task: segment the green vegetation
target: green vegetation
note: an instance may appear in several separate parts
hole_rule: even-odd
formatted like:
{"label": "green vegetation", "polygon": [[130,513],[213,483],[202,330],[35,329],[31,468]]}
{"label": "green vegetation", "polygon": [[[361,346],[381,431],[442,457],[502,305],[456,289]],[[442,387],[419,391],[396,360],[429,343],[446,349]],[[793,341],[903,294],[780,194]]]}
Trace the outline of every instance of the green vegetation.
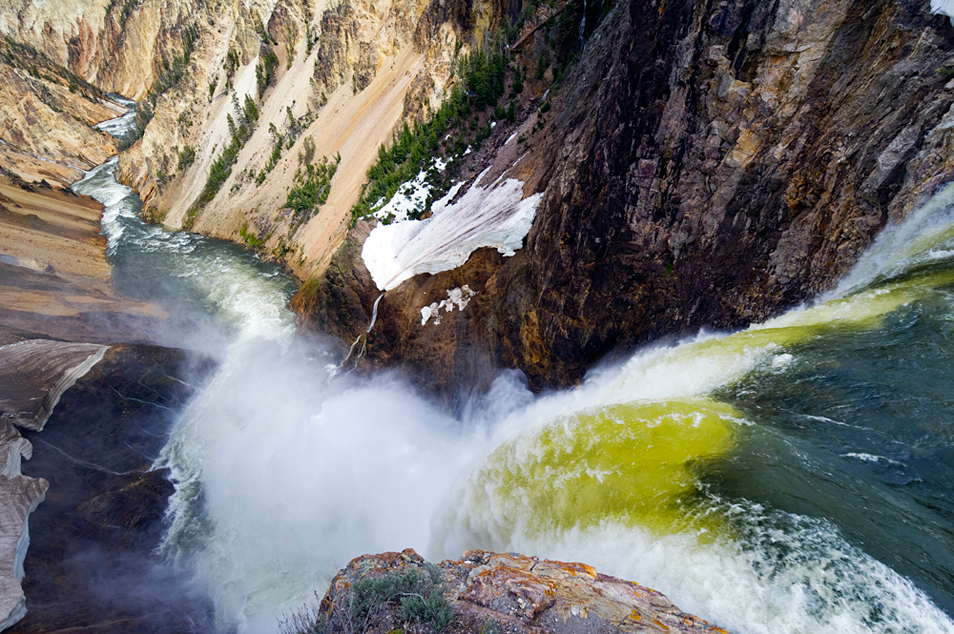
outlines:
{"label": "green vegetation", "polygon": [[230,49],[223,64],[223,68],[226,73],[226,88],[230,89],[232,85],[232,80],[240,62],[238,53],[234,49]]}
{"label": "green vegetation", "polygon": [[186,145],[182,150],[178,152],[178,165],[177,167],[178,171],[182,171],[191,166],[195,162],[196,154],[194,147],[190,145]]}
{"label": "green vegetation", "polygon": [[[45,54],[27,44],[2,36],[0,40],[0,61],[28,73],[35,78],[66,86],[72,94],[80,94],[93,102],[107,98],[104,92],[77,75],[47,58]],[[49,107],[54,107],[52,103],[47,103]],[[45,103],[53,99],[44,99]]]}
{"label": "green vegetation", "polygon": [[[310,137],[305,142],[306,148],[304,154],[299,154],[299,167],[294,178],[294,185],[289,191],[286,201],[285,206],[293,210],[294,214],[293,227],[295,229],[312,217],[327,200],[330,190],[330,183],[340,162],[340,153],[332,163],[324,156],[317,164],[305,159],[308,152]],[[313,141],[310,145],[310,157],[314,152],[314,146]]]}
{"label": "green vegetation", "polygon": [[249,231],[247,222],[242,225],[240,229],[240,236],[245,244],[253,249],[258,250],[264,246],[264,240],[261,239],[253,233]]}
{"label": "green vegetation", "polygon": [[512,100],[522,93],[524,88],[522,70],[518,65],[514,72],[514,77],[511,86],[511,91],[510,96]]}
{"label": "green vegetation", "polygon": [[257,10],[253,9],[253,19],[255,23],[255,29],[260,38],[261,42],[264,44],[278,44],[272,41],[266,30],[260,15]]}
{"label": "green vegetation", "polygon": [[[141,4],[141,0],[124,0],[119,10],[118,24],[123,27],[127,21],[129,16],[134,8]],[[106,15],[109,15],[117,5],[118,0],[111,0],[106,10]]]}
{"label": "green vegetation", "polygon": [[338,595],[329,610],[322,612],[313,606],[303,608],[280,622],[280,633],[285,634],[358,634],[368,631],[375,621],[389,612],[396,611],[401,622],[406,624],[415,623],[422,624],[437,632],[443,630],[453,618],[451,606],[443,596],[439,571],[431,564],[425,564],[425,575],[416,568],[410,568],[403,572],[363,578],[346,591]]}
{"label": "green vegetation", "polygon": [[295,54],[295,44],[297,37],[289,25],[286,29],[286,39],[285,43],[286,59],[286,70],[291,68]]}
{"label": "green vegetation", "polygon": [[230,141],[219,156],[212,162],[206,184],[199,196],[188,212],[186,228],[190,228],[199,211],[213,199],[230,174],[239,152],[251,136],[260,113],[253,99],[249,95],[245,95],[244,106],[240,106],[236,96],[233,92],[233,105],[238,121],[233,118],[231,113],[227,115],[228,124],[230,132]]}
{"label": "green vegetation", "polygon": [[[359,201],[352,209],[353,220],[371,214],[394,196],[400,186],[413,178],[429,164],[432,158],[443,153],[461,155],[469,145],[478,146],[490,133],[490,123],[477,127],[478,116],[489,107],[496,107],[505,90],[505,81],[507,69],[506,59],[500,46],[491,51],[478,51],[463,58],[458,66],[458,83],[436,112],[425,123],[415,123],[413,129],[406,124],[395,134],[390,148],[379,147],[379,160],[367,171],[368,182]],[[427,172],[427,180],[433,195],[446,192],[450,185],[449,179],[436,170],[432,169]],[[454,127],[465,133],[454,140],[445,138]],[[473,115],[469,133],[463,130],[464,124]],[[430,208],[430,200],[422,213]]]}
{"label": "green vegetation", "polygon": [[[352,209],[352,221],[373,213],[390,200],[402,185],[424,171],[435,157],[450,157],[448,173],[442,174],[433,168],[425,173],[430,193],[426,206],[418,215],[429,211],[432,201],[445,193],[450,186],[450,175],[458,165],[456,161],[469,146],[476,150],[491,133],[489,117],[483,115],[488,108],[493,108],[493,119],[515,121],[517,114],[517,101],[534,72],[518,65],[513,67],[508,100],[503,101],[509,66],[509,49],[500,42],[514,42],[527,22],[537,16],[537,10],[545,2],[551,2],[550,16],[541,26],[546,36],[549,50],[538,56],[535,71],[536,81],[542,81],[551,70],[555,89],[566,72],[580,57],[585,40],[580,34],[586,8],[583,2],[574,0],[558,8],[551,0],[527,0],[517,20],[507,26],[498,37],[498,42],[483,50],[479,50],[459,60],[455,87],[436,112],[432,112],[426,121],[404,126],[394,136],[390,147],[380,146],[378,161],[367,172],[368,181],[359,200]],[[547,123],[544,117],[552,107],[550,99],[541,104],[534,132],[543,129]],[[609,10],[604,6],[595,20],[585,22],[589,33]],[[521,135],[519,142],[526,145],[528,139]],[[459,54],[462,46],[459,41],[455,55]],[[612,0],[605,5],[616,6]]]}
{"label": "green vegetation", "polygon": [[155,107],[160,96],[173,87],[185,76],[199,33],[197,26],[193,24],[186,24],[182,30],[182,54],[176,57],[170,63],[167,58],[162,58],[162,71],[149,90],[146,96],[139,102],[136,119],[136,129],[132,139],[140,138],[154,115]]}
{"label": "green vegetation", "polygon": [[306,52],[309,56],[313,49],[315,43],[317,43],[317,35],[313,34],[311,30],[310,24],[306,26]]}
{"label": "green vegetation", "polygon": [[[287,131],[281,134],[273,122],[269,124],[269,131],[272,137],[273,147],[268,160],[262,169],[255,177],[256,185],[262,185],[268,173],[272,171],[281,157],[284,149],[290,149],[304,130],[308,128],[318,115],[309,106],[306,113],[299,118],[294,116],[290,106],[286,106],[286,125]],[[310,163],[314,154],[314,142],[310,138],[305,140],[305,149],[307,157],[306,162]],[[311,149],[310,154],[307,149],[309,141]]]}
{"label": "green vegetation", "polygon": [[279,64],[279,60],[273,49],[269,46],[263,44],[260,53],[260,61],[256,68],[256,80],[259,100],[262,98],[267,88],[275,82],[275,72]]}

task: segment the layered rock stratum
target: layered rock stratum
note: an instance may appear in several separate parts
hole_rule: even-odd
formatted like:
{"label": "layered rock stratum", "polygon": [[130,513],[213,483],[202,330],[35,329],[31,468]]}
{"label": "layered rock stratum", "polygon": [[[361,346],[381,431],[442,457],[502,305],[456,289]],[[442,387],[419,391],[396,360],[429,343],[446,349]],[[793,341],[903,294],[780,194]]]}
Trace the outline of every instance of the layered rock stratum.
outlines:
{"label": "layered rock stratum", "polygon": [[[119,177],[140,191],[150,220],[236,241],[284,263],[305,283],[294,302],[304,326],[331,333],[349,345],[359,369],[404,366],[428,390],[442,397],[486,386],[501,368],[520,368],[534,389],[573,385],[601,358],[659,338],[759,321],[833,286],[886,224],[900,220],[954,177],[954,28],[924,0],[782,0],[778,2],[654,0],[541,4],[519,32],[506,32],[525,2],[258,0],[11,0],[0,14],[0,161],[22,180],[64,187],[124,145],[89,127],[123,110],[110,91],[138,100],[142,137],[120,155]],[[460,267],[415,275],[394,286],[375,281],[361,253],[377,221],[350,222],[368,170],[401,123],[424,119],[448,96],[460,58],[493,42],[507,50],[507,87],[515,91],[517,68],[527,85],[506,119],[490,108],[454,129],[488,127],[483,146],[461,154],[456,205],[475,192],[500,193],[504,185],[535,205],[533,221],[520,249],[477,248]],[[107,314],[132,310],[109,293],[104,259],[87,254],[103,247],[90,233],[88,214],[61,215],[67,196],[30,186],[0,189],[5,258],[2,315],[16,340],[51,338],[106,342],[80,305],[90,299]],[[73,504],[94,525],[135,489],[152,501],[129,524],[153,526],[162,484],[138,465],[134,481]],[[338,166],[324,201],[304,215],[292,211],[286,198],[303,166],[325,160]],[[42,492],[37,480],[18,490],[10,526],[19,527]],[[8,430],[7,471],[11,483],[30,447]],[[56,246],[65,243],[86,262],[71,274]],[[536,627],[518,613],[527,607],[509,595],[513,627]],[[579,58],[561,60],[556,41],[578,40]],[[475,569],[464,563],[466,582],[445,570],[449,586],[470,583]],[[528,569],[513,558],[493,565],[523,572]],[[13,618],[22,609],[20,596],[11,595]],[[139,306],[143,320],[157,317]]]}
{"label": "layered rock stratum", "polygon": [[[174,631],[209,631],[207,606],[188,597],[178,573],[160,567],[152,553],[158,542],[162,517],[172,486],[162,472],[150,470],[176,412],[194,390],[185,380],[196,375],[195,358],[183,352],[142,345],[102,345],[106,343],[149,340],[167,315],[156,306],[124,297],[112,290],[104,240],[97,228],[102,205],[91,199],[48,187],[31,185],[13,177],[0,176],[0,629],[18,632],[47,632],[80,626],[113,632],[141,631],[145,620]],[[154,601],[139,591],[142,579],[164,591]],[[100,576],[126,578],[108,593]]]}

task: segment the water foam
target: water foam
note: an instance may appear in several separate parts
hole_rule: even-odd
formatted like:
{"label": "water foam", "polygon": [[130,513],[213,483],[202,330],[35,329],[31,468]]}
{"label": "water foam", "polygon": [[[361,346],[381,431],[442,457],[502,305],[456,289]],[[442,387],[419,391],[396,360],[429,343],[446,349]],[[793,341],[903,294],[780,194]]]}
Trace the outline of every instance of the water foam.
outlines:
{"label": "water foam", "polygon": [[506,542],[490,546],[526,552],[546,552],[549,558],[586,562],[606,574],[633,579],[666,593],[679,607],[741,634],[818,634],[922,633],[948,634],[954,630],[951,620],[908,580],[845,541],[838,531],[826,522],[768,510],[746,502],[727,503],[713,500],[712,504],[727,516],[734,516],[736,536],[707,542],[690,533],[660,536],[619,523],[606,522],[599,526],[531,537],[514,533]]}
{"label": "water foam", "polygon": [[[831,328],[874,328],[892,311],[916,298],[919,290],[900,284],[858,294],[858,289],[889,280],[927,258],[940,259],[954,249],[945,226],[954,189],[948,189],[899,228],[886,232],[826,304],[796,311],[732,335],[705,333],[677,345],[646,348],[619,365],[593,372],[580,388],[535,399],[515,374],[503,374],[487,395],[472,398],[457,421],[430,405],[399,380],[387,375],[364,379],[332,376],[330,356],[293,340],[285,286],[201,238],[141,225],[135,195],[111,178],[116,159],[90,172],[78,188],[108,205],[102,221],[111,256],[119,262],[132,250],[150,255],[142,275],[167,276],[203,295],[202,310],[231,325],[215,378],[190,402],[159,462],[171,468],[178,488],[170,503],[166,555],[192,567],[215,601],[219,625],[252,633],[276,631],[276,616],[320,592],[335,571],[357,554],[414,547],[430,559],[455,555],[472,546],[589,562],[604,572],[656,586],[683,608],[741,632],[953,632],[951,620],[907,580],[847,542],[831,524],[737,500],[721,500],[699,479],[693,459],[731,450],[740,428],[751,423],[709,395],[762,367],[785,373],[800,361],[787,347],[823,335]],[[619,467],[596,458],[601,440],[590,431],[629,418],[629,440],[651,459],[660,433],[691,434],[713,425],[716,440],[677,464],[680,483],[666,498],[682,515],[682,527],[660,526],[626,513],[557,522],[521,518],[492,474],[494,469],[528,470],[542,481],[611,483]],[[379,289],[393,288],[412,275],[458,267],[478,246],[496,246],[508,254],[521,246],[540,197],[524,198],[518,181],[505,181],[485,190],[477,184],[457,204],[435,203],[433,219],[375,229],[362,253]],[[546,452],[571,452],[580,441],[595,448],[569,471],[565,459],[548,466]],[[948,3],[936,0],[931,9],[950,14]],[[706,421],[700,409],[709,409],[718,420]]]}
{"label": "water foam", "polygon": [[384,376],[367,381],[328,377],[324,355],[311,358],[295,346],[284,354],[274,344],[248,342],[234,347],[212,384],[192,402],[176,429],[161,463],[171,466],[177,487],[171,512],[173,523],[166,541],[166,552],[195,566],[216,603],[220,626],[255,632],[273,630],[278,616],[310,599],[346,561],[360,553],[414,548],[428,554],[430,521],[439,502],[447,496],[459,461],[466,461],[479,443],[479,432],[463,432],[453,420],[414,395],[402,383]]}
{"label": "water foam", "polygon": [[126,113],[119,117],[101,122],[93,127],[122,140],[129,140],[135,127],[137,113],[136,109],[137,103],[133,101],[116,94],[110,94],[110,99],[123,106],[129,110]]}
{"label": "water foam", "polygon": [[945,187],[921,207],[913,212],[901,223],[884,229],[871,247],[859,260],[834,291],[823,296],[822,300],[848,296],[877,282],[896,277],[926,262],[943,257],[954,248],[954,182]]}
{"label": "water foam", "polygon": [[[393,376],[329,378],[325,354],[293,344],[287,351],[275,343],[250,338],[231,346],[213,383],[189,405],[163,457],[178,482],[166,552],[194,566],[216,603],[220,625],[249,632],[274,631],[277,617],[320,591],[339,567],[357,554],[413,547],[430,559],[459,555],[465,548],[479,547],[585,561],[608,573],[640,581],[667,593],[679,606],[741,632],[953,632],[950,620],[907,580],[848,543],[831,524],[766,509],[743,500],[724,501],[707,495],[693,468],[681,469],[678,492],[665,498],[685,520],[674,532],[631,514],[537,522],[513,516],[520,504],[508,503],[499,479],[479,477],[502,467],[528,470],[553,486],[587,478],[611,488],[616,470],[612,462],[579,463],[576,475],[532,466],[548,450],[536,442],[547,435],[572,449],[575,442],[589,443],[599,456],[600,444],[614,435],[568,424],[575,418],[608,411],[610,425],[616,403],[655,408],[655,423],[644,415],[646,427],[699,428],[699,407],[685,407],[784,354],[781,343],[811,338],[833,313],[857,327],[867,327],[886,306],[866,295],[852,311],[843,305],[806,311],[734,335],[703,335],[680,345],[642,350],[621,366],[595,374],[579,389],[535,399],[513,377],[499,382],[493,395],[473,402],[461,423],[429,405]],[[750,423],[733,412],[720,413],[729,429]],[[509,444],[518,448],[497,465],[491,457]],[[543,513],[540,505],[525,504],[527,512]]]}
{"label": "water foam", "polygon": [[[293,314],[285,307],[292,291],[292,285],[275,271],[267,275],[250,254],[236,257],[239,251],[233,247],[219,249],[208,238],[183,232],[171,232],[161,227],[145,224],[138,216],[142,204],[132,189],[117,182],[114,177],[119,160],[115,157],[90,171],[72,189],[99,200],[105,207],[101,221],[101,233],[108,239],[107,254],[115,268],[123,269],[125,260],[134,252],[139,261],[129,267],[149,268],[152,276],[171,280],[156,298],[143,291],[144,298],[170,303],[169,309],[206,313],[202,320],[223,323],[229,331],[244,339],[264,338],[282,340],[287,346],[295,332]],[[180,333],[175,345],[206,348],[199,340],[207,333]],[[192,306],[184,308],[180,305],[183,292],[196,299]],[[139,288],[124,289],[137,295]]]}

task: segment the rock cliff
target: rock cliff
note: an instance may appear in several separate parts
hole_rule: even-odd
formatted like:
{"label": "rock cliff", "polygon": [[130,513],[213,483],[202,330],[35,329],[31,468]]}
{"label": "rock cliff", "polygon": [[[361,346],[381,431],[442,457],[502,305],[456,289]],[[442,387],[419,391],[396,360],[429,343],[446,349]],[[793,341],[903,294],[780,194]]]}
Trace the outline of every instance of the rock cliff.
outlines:
{"label": "rock cliff", "polygon": [[[151,219],[240,242],[288,265],[307,285],[296,301],[302,320],[351,342],[363,333],[379,293],[359,257],[362,228],[342,248],[367,171],[402,119],[426,119],[445,97],[461,57],[500,36],[508,42],[509,80],[519,71],[531,89],[516,101],[516,122],[494,128],[480,151],[464,159],[463,178],[483,172],[524,182],[524,195],[543,194],[531,232],[514,258],[479,251],[460,269],[409,280],[380,300],[378,326],[363,345],[365,367],[401,362],[421,376],[438,376],[436,390],[446,395],[458,386],[484,385],[499,367],[520,367],[535,387],[573,385],[598,358],[657,338],[709,328],[731,328],[766,318],[831,286],[889,221],[898,220],[954,175],[950,152],[954,31],[946,17],[932,15],[927,0],[847,2],[726,0],[717,4],[644,0],[593,3],[413,2],[238,0],[213,4],[148,0],[70,3],[20,1],[0,18],[0,33],[34,43],[40,56],[99,87],[139,98],[144,137],[121,155],[120,178],[140,191]],[[63,145],[61,183],[70,179],[69,154],[85,166],[111,152],[76,133],[51,135]],[[466,285],[473,299],[438,324],[419,316]],[[35,86],[14,88],[47,94],[50,121],[63,99]],[[30,140],[29,127],[13,122],[8,137]],[[576,38],[577,57],[560,61],[560,48]],[[506,31],[515,15],[528,17],[521,32]],[[293,202],[293,192],[311,191],[306,205]],[[308,179],[317,164],[328,182]],[[95,120],[88,108],[71,119]],[[30,117],[11,108],[18,123]],[[27,82],[21,71],[10,82]]]}
{"label": "rock cliff", "polygon": [[[435,566],[426,562],[411,549],[398,553],[360,556],[339,572],[317,610],[300,612],[285,623],[284,632],[302,631],[350,632],[354,630],[376,633],[390,632],[398,628],[418,632],[444,631],[452,634],[460,632],[558,633],[647,632],[728,632],[697,617],[682,612],[661,593],[638,584],[601,574],[584,564],[542,560],[514,554],[501,554],[484,551],[467,551],[459,561],[445,561]],[[318,629],[306,629],[317,621]]]}
{"label": "rock cliff", "polygon": [[[389,143],[398,122],[440,102],[457,58],[473,47],[473,33],[483,33],[501,21],[502,8],[494,1],[469,2],[453,8],[436,1],[371,2],[360,0],[332,3],[319,0],[263,2],[236,1],[209,7],[195,25],[188,56],[179,56],[185,71],[159,83],[165,92],[148,100],[154,113],[141,141],[121,156],[119,179],[140,191],[148,217],[174,228],[184,228],[246,244],[266,257],[282,261],[302,279],[324,266],[345,235],[368,169],[377,158],[378,146]],[[330,161],[336,168],[322,198],[304,206],[291,205],[289,191],[304,187],[307,165]]]}
{"label": "rock cliff", "polygon": [[[728,0],[716,4],[622,0],[615,5],[586,43],[581,57],[518,129],[523,140],[516,167],[499,159],[521,140],[503,139],[509,128],[486,142],[495,148],[473,172],[487,167],[525,182],[525,194],[544,193],[524,248],[508,259],[492,251],[476,252],[467,264],[452,271],[415,277],[382,297],[361,365],[404,364],[446,397],[461,385],[485,385],[498,367],[522,368],[535,389],[573,384],[600,357],[656,339],[707,328],[736,328],[811,298],[841,277],[886,223],[900,219],[953,177],[950,105],[954,102],[954,31],[946,17],[931,14],[928,2],[787,0],[775,3]],[[304,287],[294,302],[305,324],[333,332],[349,343],[363,333],[378,295],[359,253],[367,228],[357,227],[327,273]],[[425,324],[420,311],[466,284],[474,294],[466,308]],[[543,34],[543,28],[518,50],[515,63],[530,66]]]}
{"label": "rock cliff", "polygon": [[102,358],[106,347],[89,344],[78,344],[45,340],[26,340],[0,346],[0,458],[3,466],[0,470],[0,596],[0,629],[7,629],[26,615],[26,599],[21,585],[24,575],[24,560],[29,542],[28,517],[44,499],[48,486],[46,479],[24,476],[21,472],[21,458],[31,459],[34,446],[15,429],[13,423],[31,429],[42,429],[63,392]]}
{"label": "rock cliff", "polygon": [[108,135],[89,126],[120,115],[125,109],[106,98],[100,90],[51,60],[32,46],[0,36],[0,155],[0,167],[29,182],[45,181],[59,187],[65,187],[82,177],[82,170],[88,170],[116,154],[115,141]]}
{"label": "rock cliff", "polygon": [[29,541],[28,532],[28,517],[43,500],[48,486],[46,480],[23,476],[20,469],[22,457],[28,459],[32,456],[32,444],[24,440],[9,421],[0,418],[0,458],[4,467],[0,471],[0,541],[0,631],[21,620],[26,612],[26,599],[21,586],[23,575],[23,562]]}
{"label": "rock cliff", "polygon": [[[156,306],[118,296],[109,286],[110,270],[105,258],[105,239],[98,232],[102,206],[94,200],[48,187],[33,186],[0,176],[0,631],[47,632],[84,625],[102,632],[141,632],[144,619],[170,631],[211,631],[207,606],[188,597],[183,576],[162,567],[152,553],[158,542],[163,513],[171,487],[163,472],[150,470],[175,415],[194,390],[185,380],[201,377],[210,364],[186,353],[145,345],[101,345],[151,338],[167,315]],[[153,590],[166,587],[173,592],[156,597],[141,591],[140,578]],[[125,579],[104,593],[109,577]]]}

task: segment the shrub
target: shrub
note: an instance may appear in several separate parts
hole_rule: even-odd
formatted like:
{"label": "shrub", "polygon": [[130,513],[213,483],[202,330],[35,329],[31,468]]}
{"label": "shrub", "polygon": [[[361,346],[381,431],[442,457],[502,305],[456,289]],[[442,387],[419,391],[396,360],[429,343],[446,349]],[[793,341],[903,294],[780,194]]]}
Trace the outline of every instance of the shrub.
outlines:
{"label": "shrub", "polygon": [[135,138],[141,137],[146,127],[153,117],[156,105],[160,96],[173,87],[184,77],[190,62],[195,43],[199,36],[198,27],[194,24],[184,26],[182,33],[182,54],[176,57],[170,62],[165,58],[161,59],[162,71],[152,85],[146,95],[140,102],[137,108]]}
{"label": "shrub", "polygon": [[[458,82],[449,95],[428,121],[414,124],[413,129],[407,123],[394,135],[390,148],[380,146],[378,162],[367,171],[368,182],[359,201],[352,209],[353,220],[373,213],[379,201],[390,200],[402,184],[415,177],[430,161],[440,148],[441,141],[453,128],[462,129],[467,138],[459,138],[450,144],[453,152],[462,153],[471,143],[478,142],[489,135],[489,130],[478,125],[480,114],[489,107],[496,107],[505,90],[506,61],[503,52],[493,46],[492,52],[477,51],[462,58],[457,68]],[[433,194],[444,194],[450,186],[449,178],[434,171],[427,179]]]}
{"label": "shrub", "polygon": [[433,564],[425,564],[424,574],[418,568],[372,577],[365,577],[337,596],[328,611],[322,613],[316,606],[306,606],[280,621],[280,633],[285,634],[356,634],[367,631],[375,621],[389,611],[395,611],[403,623],[415,622],[427,625],[439,632],[449,624],[453,617],[452,608],[443,595],[439,572]]}
{"label": "shrub", "polygon": [[289,191],[285,205],[294,211],[294,220],[293,225],[295,229],[314,215],[327,200],[330,190],[330,183],[340,162],[340,153],[332,163],[326,157],[317,163],[301,162],[294,178],[294,185]]}
{"label": "shrub", "polygon": [[261,50],[261,60],[256,68],[256,80],[259,100],[263,97],[264,93],[269,86],[275,83],[275,72],[279,64],[279,60],[276,54],[272,48],[263,44]]}
{"label": "shrub", "polygon": [[238,122],[233,118],[231,113],[226,116],[230,132],[230,142],[212,163],[206,183],[198,198],[189,210],[184,228],[189,229],[201,208],[211,201],[229,176],[240,151],[251,136],[259,114],[258,109],[253,100],[247,94],[244,101],[244,107],[239,105],[237,97],[233,93],[233,107],[238,118]]}
{"label": "shrub", "polygon": [[186,145],[178,154],[178,163],[177,170],[181,171],[186,169],[194,163],[196,157],[196,153],[194,147],[190,145]]}

